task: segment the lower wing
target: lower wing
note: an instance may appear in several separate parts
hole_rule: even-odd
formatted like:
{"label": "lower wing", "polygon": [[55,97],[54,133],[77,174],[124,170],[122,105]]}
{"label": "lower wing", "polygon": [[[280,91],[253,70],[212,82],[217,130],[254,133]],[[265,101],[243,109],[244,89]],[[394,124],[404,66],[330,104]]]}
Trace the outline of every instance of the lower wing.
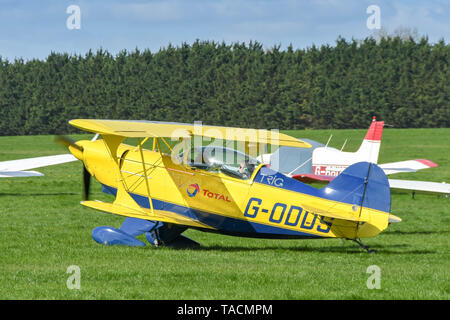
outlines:
{"label": "lower wing", "polygon": [[390,188],[393,190],[406,191],[411,191],[421,193],[441,194],[446,195],[450,195],[450,184],[443,182],[441,183],[435,182],[419,181],[407,180],[389,179]]}
{"label": "lower wing", "polygon": [[99,201],[82,201],[81,204],[88,207],[101,211],[123,216],[137,218],[145,220],[166,222],[167,223],[172,223],[180,225],[203,228],[212,229],[211,227],[197,220],[192,219],[172,212],[161,210],[153,210],[153,213],[151,210],[142,208],[131,207],[123,204],[111,203],[107,203]]}

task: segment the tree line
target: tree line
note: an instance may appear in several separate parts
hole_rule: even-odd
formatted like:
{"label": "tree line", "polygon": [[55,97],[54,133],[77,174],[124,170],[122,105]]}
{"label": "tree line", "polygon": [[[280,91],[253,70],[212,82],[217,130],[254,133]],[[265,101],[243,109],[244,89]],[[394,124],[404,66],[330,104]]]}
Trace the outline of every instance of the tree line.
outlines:
{"label": "tree line", "polygon": [[13,62],[0,57],[0,135],[54,134],[76,132],[68,123],[71,118],[138,119],[192,123],[197,120],[209,125],[278,129],[337,128],[366,128],[373,116],[395,127],[450,127],[450,73],[449,69],[450,47],[444,40],[431,44],[425,36],[419,39],[394,37],[371,38],[348,41],[340,37],[334,45],[313,46],[303,49],[294,49],[292,45],[283,50],[278,45],[266,50],[259,42],[226,44],[212,41],[197,41],[176,46],[170,45],[155,52],[148,50],[123,51],[114,55],[103,49],[81,55],[51,52],[46,59],[23,60],[16,58]]}

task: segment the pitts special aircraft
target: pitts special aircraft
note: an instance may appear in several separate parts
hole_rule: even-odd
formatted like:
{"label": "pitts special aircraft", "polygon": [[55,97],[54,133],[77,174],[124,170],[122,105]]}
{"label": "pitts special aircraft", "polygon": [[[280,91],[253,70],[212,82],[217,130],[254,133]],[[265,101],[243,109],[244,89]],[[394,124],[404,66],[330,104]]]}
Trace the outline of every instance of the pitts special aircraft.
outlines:
{"label": "pitts special aircraft", "polygon": [[[311,148],[309,144],[287,135],[279,133],[274,135],[267,130],[246,129],[189,124],[144,121],[79,119],[68,122],[73,126],[86,131],[100,134],[103,139],[92,141],[85,140],[74,142],[67,139],[61,139],[69,148],[70,152],[84,164],[85,201],[80,204],[94,209],[127,217],[119,229],[106,226],[95,228],[92,233],[94,240],[107,245],[117,244],[137,246],[145,246],[144,242],[134,238],[144,233],[148,242],[154,246],[189,247],[199,244],[181,234],[188,228],[230,235],[260,238],[341,238],[353,240],[369,252],[375,251],[361,243],[360,238],[374,237],[388,227],[389,223],[402,221],[397,217],[390,214],[391,201],[389,183],[383,170],[373,163],[359,162],[349,167],[323,189],[317,189],[273,170],[251,156],[267,144],[305,148]],[[112,203],[88,200],[90,180],[91,175],[102,184],[104,192],[116,196]],[[203,146],[203,139],[222,139],[243,145],[244,152],[220,146]],[[125,138],[137,138],[137,146],[123,144]],[[143,145],[149,138],[153,140],[152,149],[144,149]],[[171,148],[165,139],[179,140],[177,146]],[[171,150],[171,154],[164,153],[162,148],[164,142]],[[201,142],[192,144],[198,136]]]}

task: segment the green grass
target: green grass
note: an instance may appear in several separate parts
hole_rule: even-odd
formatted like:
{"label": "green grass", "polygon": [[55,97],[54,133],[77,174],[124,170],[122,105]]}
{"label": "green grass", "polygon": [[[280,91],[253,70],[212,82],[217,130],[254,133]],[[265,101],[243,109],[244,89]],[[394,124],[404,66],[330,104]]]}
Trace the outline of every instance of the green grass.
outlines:
{"label": "green grass", "polygon": [[[184,233],[202,244],[199,250],[176,250],[148,247],[142,248],[110,247],[97,244],[91,238],[91,229],[103,225],[120,226],[124,218],[94,211],[80,205],[82,164],[77,162],[38,169],[45,177],[0,179],[0,299],[450,299],[449,267],[450,263],[450,198],[418,194],[413,201],[410,194],[392,194],[392,213],[403,218],[402,223],[392,225],[384,232],[374,238],[366,239],[365,243],[378,250],[378,254],[370,255],[352,242],[346,241],[343,245],[339,239],[319,240],[269,240],[232,237],[189,230]],[[425,157],[438,163],[440,167],[395,176],[400,178],[450,182],[450,129],[415,129],[403,130],[385,129],[379,163]],[[54,144],[52,136],[29,136],[25,137],[0,137],[0,160],[7,160],[64,153],[64,149]],[[289,132],[295,136],[309,138],[325,143],[333,132],[332,146],[340,148],[345,139],[349,138],[345,151],[356,151],[367,130],[317,130]],[[65,284],[69,276],[66,271],[72,264],[81,268],[81,290],[69,290]],[[366,284],[369,275],[366,271],[371,264],[381,268],[381,289],[368,290]],[[94,182],[92,199],[110,200],[109,196],[103,194],[99,184]]]}

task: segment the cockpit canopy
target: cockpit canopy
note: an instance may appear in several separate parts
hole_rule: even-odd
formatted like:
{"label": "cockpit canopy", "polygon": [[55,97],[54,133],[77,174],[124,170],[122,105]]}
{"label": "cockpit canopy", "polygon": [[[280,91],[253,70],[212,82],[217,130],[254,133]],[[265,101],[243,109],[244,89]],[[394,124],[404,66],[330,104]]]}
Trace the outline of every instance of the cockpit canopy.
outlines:
{"label": "cockpit canopy", "polygon": [[184,152],[179,155],[181,163],[185,159],[187,159],[187,165],[209,171],[219,171],[225,174],[236,178],[245,179],[250,179],[255,169],[260,163],[259,161],[242,152],[229,148],[218,146],[204,146],[202,147],[192,148],[188,151],[189,153],[186,158],[184,156]]}

